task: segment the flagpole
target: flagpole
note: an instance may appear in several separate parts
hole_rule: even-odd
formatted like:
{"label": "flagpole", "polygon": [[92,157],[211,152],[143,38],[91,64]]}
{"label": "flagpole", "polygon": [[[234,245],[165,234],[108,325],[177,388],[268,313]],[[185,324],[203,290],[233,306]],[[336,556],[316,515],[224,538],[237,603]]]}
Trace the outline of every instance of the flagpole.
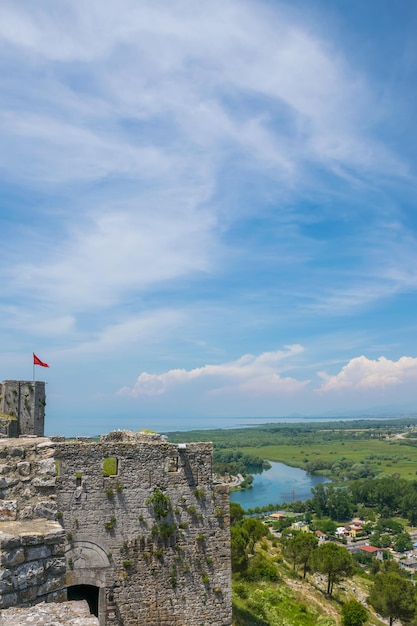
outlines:
{"label": "flagpole", "polygon": [[33,359],[33,380],[35,383],[35,369],[34,356]]}

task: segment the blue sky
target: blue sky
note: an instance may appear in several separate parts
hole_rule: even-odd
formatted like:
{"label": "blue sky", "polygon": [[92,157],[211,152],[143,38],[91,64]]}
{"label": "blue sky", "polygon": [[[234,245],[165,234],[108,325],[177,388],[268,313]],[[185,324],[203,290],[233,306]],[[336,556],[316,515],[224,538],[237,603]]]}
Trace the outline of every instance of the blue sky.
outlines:
{"label": "blue sky", "polygon": [[226,424],[231,417],[275,417],[293,415],[341,415],[356,411],[417,412],[417,252],[416,177],[417,5],[411,1],[230,0],[226,2],[91,0],[86,3],[46,0],[3,1],[0,28],[0,235],[0,348],[3,379],[31,379],[33,351],[51,367],[37,368],[36,377],[48,381],[47,433],[92,434],[115,428],[174,430],[186,422],[192,426]]}

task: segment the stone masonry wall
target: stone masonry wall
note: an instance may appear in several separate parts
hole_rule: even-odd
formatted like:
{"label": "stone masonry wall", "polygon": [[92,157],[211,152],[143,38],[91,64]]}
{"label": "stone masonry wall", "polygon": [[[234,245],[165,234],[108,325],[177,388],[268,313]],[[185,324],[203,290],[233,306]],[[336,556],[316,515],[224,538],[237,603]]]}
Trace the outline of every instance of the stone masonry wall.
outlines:
{"label": "stone masonry wall", "polygon": [[64,531],[58,523],[41,519],[22,522],[0,522],[0,608],[15,607],[20,607],[44,601],[55,602],[66,600],[66,568],[64,552]]}
{"label": "stone masonry wall", "polygon": [[[9,422],[5,422],[3,417],[4,424],[0,424],[0,432],[3,436],[14,437],[21,435],[30,435],[43,436],[44,432],[44,420],[46,400],[45,391],[45,383],[41,381],[26,381],[6,380],[1,383],[0,388],[0,415],[9,416]],[[17,418],[14,420],[10,420],[10,418]]]}
{"label": "stone masonry wall", "polygon": [[[115,623],[131,626],[141,624],[152,626],[231,626],[231,588],[229,499],[227,489],[214,487],[212,477],[212,444],[171,444],[159,436],[115,432],[107,436],[100,442],[55,442],[59,473],[56,482],[57,505],[67,539],[67,585],[92,584],[100,587],[100,612],[108,614],[107,620],[101,618],[100,624]],[[112,468],[113,475],[103,477],[103,465]]]}
{"label": "stone masonry wall", "polygon": [[57,511],[55,490],[56,468],[54,456],[55,448],[52,442],[46,438],[29,437],[16,439],[0,439],[0,521],[26,520],[38,518],[55,519]]}
{"label": "stone masonry wall", "polygon": [[61,438],[26,437],[15,439],[0,439],[0,609],[62,599],[77,584],[97,590],[100,626],[115,624],[126,626],[231,626],[230,526],[228,489],[212,484],[212,444],[170,444],[160,435],[138,434],[117,431],[106,436],[99,443],[87,440],[65,441]]}

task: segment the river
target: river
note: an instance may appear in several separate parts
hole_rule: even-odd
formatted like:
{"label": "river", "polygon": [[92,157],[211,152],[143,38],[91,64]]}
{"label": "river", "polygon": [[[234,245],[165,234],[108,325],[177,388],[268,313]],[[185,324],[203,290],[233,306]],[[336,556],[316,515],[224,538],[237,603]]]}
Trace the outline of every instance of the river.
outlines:
{"label": "river", "polygon": [[311,488],[320,483],[329,481],[325,477],[312,475],[298,468],[290,467],[282,463],[274,462],[270,462],[272,467],[268,470],[264,471],[260,474],[255,474],[252,489],[231,492],[230,497],[231,502],[235,502],[240,504],[245,509],[265,506],[271,503],[275,504],[297,500],[303,501],[307,499],[311,496]]}

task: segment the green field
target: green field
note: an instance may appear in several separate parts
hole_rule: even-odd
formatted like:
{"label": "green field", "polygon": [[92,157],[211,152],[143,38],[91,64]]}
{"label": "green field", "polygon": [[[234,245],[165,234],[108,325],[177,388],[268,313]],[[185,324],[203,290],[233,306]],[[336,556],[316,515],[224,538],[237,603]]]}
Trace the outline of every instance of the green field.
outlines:
{"label": "green field", "polygon": [[[361,441],[357,440],[349,446],[346,442],[324,441],[320,444],[300,445],[274,445],[262,447],[262,457],[268,460],[282,462],[289,465],[303,468],[306,463],[306,458],[310,461],[317,457],[327,460],[334,461],[342,457],[352,459],[355,463],[366,462],[371,466],[376,475],[383,474],[396,474],[407,479],[416,478],[417,470],[417,448],[406,445],[397,441],[369,440]],[[261,450],[257,447],[244,447],[245,453],[259,455]]]}
{"label": "green field", "polygon": [[[320,459],[330,466],[338,463],[342,459],[348,459],[355,464],[361,463],[371,467],[375,475],[393,475],[411,480],[417,478],[417,444],[416,419],[386,421],[376,420],[347,421],[324,423],[272,424],[248,428],[226,430],[192,431],[177,433],[168,433],[169,441],[213,441],[214,449],[223,453],[240,451],[245,454],[254,455],[272,461],[277,461],[308,470],[308,466]],[[332,476],[331,468],[329,468],[317,472]]]}

